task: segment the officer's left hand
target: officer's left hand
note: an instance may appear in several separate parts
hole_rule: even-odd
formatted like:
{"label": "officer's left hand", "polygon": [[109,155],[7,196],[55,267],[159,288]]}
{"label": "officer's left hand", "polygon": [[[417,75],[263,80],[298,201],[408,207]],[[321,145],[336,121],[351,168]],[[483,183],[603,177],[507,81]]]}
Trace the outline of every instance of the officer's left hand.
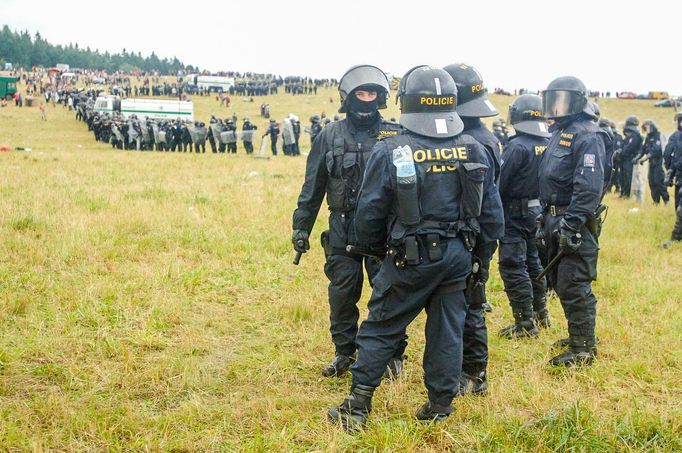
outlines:
{"label": "officer's left hand", "polygon": [[579,231],[574,228],[563,219],[561,220],[560,227],[560,235],[559,246],[562,251],[567,254],[574,253],[580,246],[582,242],[581,235]]}
{"label": "officer's left hand", "polygon": [[639,158],[636,157],[632,159],[631,163],[634,165],[638,163],[639,163]]}

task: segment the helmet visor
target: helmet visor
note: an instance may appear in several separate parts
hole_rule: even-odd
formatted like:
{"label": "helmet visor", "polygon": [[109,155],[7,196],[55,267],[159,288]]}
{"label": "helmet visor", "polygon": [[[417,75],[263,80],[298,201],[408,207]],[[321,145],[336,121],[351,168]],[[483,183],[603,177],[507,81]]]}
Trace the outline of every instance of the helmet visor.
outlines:
{"label": "helmet visor", "polygon": [[576,114],[582,112],[586,104],[586,99],[579,93],[573,91],[563,90],[553,90],[549,91],[544,91],[542,95],[543,103],[543,114],[545,118],[560,118]]}

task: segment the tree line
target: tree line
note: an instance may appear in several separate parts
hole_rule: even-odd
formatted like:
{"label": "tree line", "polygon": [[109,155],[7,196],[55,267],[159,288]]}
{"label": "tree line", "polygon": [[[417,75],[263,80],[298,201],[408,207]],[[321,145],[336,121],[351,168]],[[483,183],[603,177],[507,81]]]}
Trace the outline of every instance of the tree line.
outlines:
{"label": "tree line", "polygon": [[127,52],[125,48],[119,53],[100,52],[89,47],[83,49],[76,43],[71,43],[65,46],[49,44],[38,32],[32,37],[28,31],[17,32],[4,25],[0,34],[0,69],[4,68],[5,62],[12,63],[15,68],[21,67],[29,69],[35,66],[46,67],[52,67],[58,64],[67,64],[72,68],[103,70],[110,72],[121,70],[127,72],[136,70],[149,72],[156,71],[163,75],[174,74],[183,69],[194,72],[196,70],[193,66],[184,64],[175,57],[161,59],[153,52],[145,58],[140,52]]}

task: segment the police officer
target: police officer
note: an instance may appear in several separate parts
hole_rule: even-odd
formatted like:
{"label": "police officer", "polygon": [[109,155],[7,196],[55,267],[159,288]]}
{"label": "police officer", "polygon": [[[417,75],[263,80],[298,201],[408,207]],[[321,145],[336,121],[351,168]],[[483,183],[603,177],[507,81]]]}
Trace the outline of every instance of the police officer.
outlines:
{"label": "police officer", "polygon": [[623,129],[624,135],[624,141],[623,148],[620,155],[621,173],[621,181],[622,187],[621,192],[621,196],[625,197],[629,197],[631,193],[631,189],[633,172],[633,168],[635,157],[639,155],[642,144],[642,138],[639,132],[639,119],[634,115],[627,118]]}
{"label": "police officer", "polygon": [[[329,124],[319,134],[307,159],[306,176],[298,201],[298,208],[294,211],[292,240],[297,253],[309,250],[309,238],[321,204],[326,192],[330,212],[329,229],[323,233],[322,241],[326,256],[325,273],[330,281],[328,292],[330,308],[330,331],[336,351],[335,357],[322,372],[325,377],[338,376],[346,373],[355,358],[359,312],[357,306],[363,286],[363,263],[371,283],[381,263],[376,259],[347,252],[346,245],[356,245],[353,227],[353,212],[367,162],[374,145],[379,138],[398,134],[401,129],[399,125],[384,121],[377,110],[385,108],[389,90],[387,77],[379,68],[369,65],[361,65],[350,68],[340,80],[339,87],[341,102],[340,113],[347,113],[347,118]],[[394,359],[391,363],[391,373],[398,374],[402,366],[403,345],[392,353]]]}
{"label": "police officer", "polygon": [[536,219],[542,212],[539,195],[538,168],[550,136],[547,124],[542,114],[542,100],[539,95],[525,94],[517,98],[509,107],[509,121],[516,131],[505,147],[502,156],[499,190],[504,208],[504,220],[505,228],[504,237],[500,240],[499,261],[499,269],[512,310],[515,323],[500,330],[500,336],[510,339],[538,336],[538,325],[545,328],[550,327],[550,318],[546,306],[546,285],[543,277],[542,281],[536,280],[542,270],[538,249],[535,241],[536,229]]}
{"label": "police officer", "polygon": [[[213,133],[214,127],[211,126],[214,125],[218,123],[218,121],[213,114],[211,117],[209,123],[208,134],[208,138],[212,152],[212,153],[216,153],[217,152],[216,145],[216,137],[214,137],[214,131]],[[220,137],[217,137],[218,142],[220,141]]]}
{"label": "police officer", "polygon": [[[612,167],[611,186],[614,187],[616,192],[620,193],[622,181],[621,168],[621,155],[624,142],[623,140],[623,136],[619,133],[615,122],[611,121],[610,123],[611,135],[613,139],[613,147],[614,149],[612,163]],[[611,187],[608,188],[607,192],[611,192]]]}
{"label": "police officer", "polygon": [[503,147],[507,145],[508,139],[506,132],[503,130],[501,120],[497,119],[493,121],[492,125],[493,129],[493,133],[502,145]]}
{"label": "police officer", "polygon": [[234,134],[233,141],[227,142],[227,153],[237,153],[236,134],[237,127],[233,118],[234,116],[226,119],[226,124],[225,131]]}
{"label": "police officer", "polygon": [[600,111],[598,106],[595,102],[590,104],[594,113],[593,120],[604,133],[602,137],[605,143],[604,175],[604,183],[603,196],[609,191],[611,184],[611,180],[613,176],[613,163],[615,151],[615,140],[610,126],[610,122],[608,119],[600,117]]}
{"label": "police officer", "polygon": [[311,143],[311,149],[313,143],[315,139],[319,134],[322,130],[321,120],[319,115],[314,115],[310,117],[311,127],[310,126]]}
{"label": "police officer", "polygon": [[664,152],[664,162],[666,170],[665,182],[667,186],[674,186],[676,220],[670,240],[666,241],[661,245],[665,248],[670,247],[674,241],[682,241],[682,113],[677,113],[674,118],[676,129],[669,139]]}
{"label": "police officer", "polygon": [[296,156],[300,155],[300,151],[299,142],[301,131],[301,126],[298,117],[293,117],[291,121],[292,121],[292,126],[294,137],[294,144],[292,148],[292,155]]}
{"label": "police officer", "polygon": [[262,138],[265,138],[268,134],[270,137],[271,147],[271,151],[274,157],[277,155],[277,143],[278,137],[280,133],[280,130],[276,123],[275,119],[269,119],[269,126]]}
{"label": "police officer", "polygon": [[249,117],[244,117],[242,129],[243,132],[246,132],[246,134],[243,134],[243,144],[247,154],[252,154],[254,149],[253,144],[253,132],[247,132],[257,130],[257,126],[250,122]]}
{"label": "police officer", "polygon": [[598,235],[601,227],[597,216],[604,185],[605,134],[592,120],[594,113],[587,102],[587,90],[583,82],[573,76],[555,78],[542,93],[544,116],[554,121],[550,129],[552,135],[540,165],[539,176],[540,198],[545,207],[542,233],[551,259],[561,254],[557,265],[552,271],[553,286],[558,295],[568,322],[569,339],[557,342],[557,346],[568,346],[567,350],[556,356],[550,361],[551,365],[570,367],[579,364],[591,364],[596,352],[595,340],[596,298],[593,293],[591,283],[597,277]]}
{"label": "police officer", "polygon": [[[467,275],[471,272],[471,251],[476,232],[492,228],[486,235],[499,236],[502,232],[499,198],[493,186],[493,174],[489,172],[484,148],[470,137],[462,134],[463,124],[456,112],[457,88],[448,73],[441,69],[421,65],[406,75],[404,87],[399,93],[401,104],[400,122],[409,132],[382,140],[376,144],[368,164],[356,211],[356,230],[359,243],[382,249],[388,243],[388,251],[375,282],[369,305],[369,314],[358,332],[359,357],[352,367],[353,376],[350,396],[338,406],[327,411],[330,421],[341,424],[348,431],[362,426],[370,412],[374,389],[379,385],[384,369],[401,345],[405,329],[424,309],[427,313],[424,361],[424,381],[428,391],[428,401],[417,410],[416,418],[427,421],[442,421],[455,411],[451,403],[458,389],[462,358],[462,340],[467,304],[464,295]],[[480,222],[483,216],[481,210],[498,219],[496,224]]]}
{"label": "police officer", "polygon": [[[486,373],[488,358],[488,343],[484,312],[493,310],[486,300],[485,287],[488,280],[490,263],[497,246],[498,237],[491,237],[483,234],[477,242],[473,257],[477,263],[478,271],[475,275],[475,282],[467,292],[468,309],[464,335],[464,353],[461,388],[461,395],[470,392],[476,394],[485,394],[487,387]],[[481,76],[474,67],[460,63],[456,63],[443,68],[453,77],[458,89],[458,113],[464,124],[464,134],[469,135],[484,146],[495,184],[493,191],[497,192],[497,182],[500,172],[500,155],[502,147],[498,139],[485,127],[480,118],[495,116],[498,112],[487,97],[487,90]],[[484,222],[489,221],[496,222],[495,218],[491,219],[483,218]]]}
{"label": "police officer", "polygon": [[645,161],[649,160],[648,180],[652,198],[655,204],[659,204],[661,198],[666,205],[669,201],[669,197],[664,180],[665,176],[663,168],[663,160],[661,135],[654,121],[649,118],[642,123],[642,130],[646,135],[641,152],[634,160],[642,166]]}

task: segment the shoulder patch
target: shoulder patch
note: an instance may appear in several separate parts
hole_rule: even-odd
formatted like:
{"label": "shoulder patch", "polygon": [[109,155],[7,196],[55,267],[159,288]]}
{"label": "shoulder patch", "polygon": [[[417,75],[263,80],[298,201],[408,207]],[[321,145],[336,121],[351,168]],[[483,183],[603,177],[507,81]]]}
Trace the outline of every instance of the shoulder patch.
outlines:
{"label": "shoulder patch", "polygon": [[594,168],[595,166],[596,159],[595,154],[586,154],[585,153],[584,158],[583,166],[587,168]]}

